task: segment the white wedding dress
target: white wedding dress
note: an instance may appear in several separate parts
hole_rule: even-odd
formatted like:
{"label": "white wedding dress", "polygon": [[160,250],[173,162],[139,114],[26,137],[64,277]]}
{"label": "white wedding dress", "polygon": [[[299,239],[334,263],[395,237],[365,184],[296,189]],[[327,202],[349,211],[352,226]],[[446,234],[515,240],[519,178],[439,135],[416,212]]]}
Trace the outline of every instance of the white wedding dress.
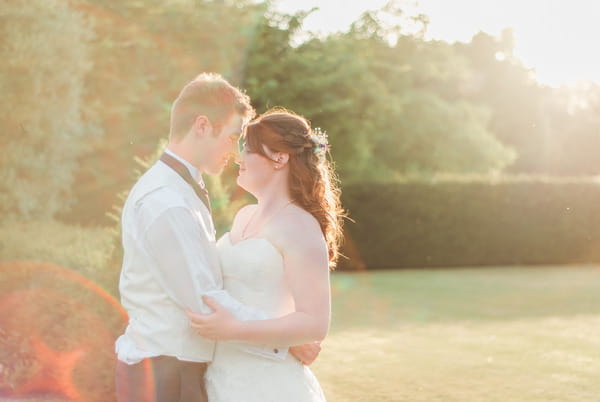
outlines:
{"label": "white wedding dress", "polygon": [[[323,392],[317,380],[308,367],[304,366],[289,353],[284,360],[278,361],[245,351],[239,343],[231,342],[218,342],[213,360],[207,370],[205,377],[209,402],[319,402],[326,401]],[[272,318],[294,311],[293,300],[285,281],[283,259],[278,250],[265,238],[250,238],[233,244],[227,232],[217,244],[224,281],[224,288],[235,298],[246,305],[255,307],[268,313]]]}

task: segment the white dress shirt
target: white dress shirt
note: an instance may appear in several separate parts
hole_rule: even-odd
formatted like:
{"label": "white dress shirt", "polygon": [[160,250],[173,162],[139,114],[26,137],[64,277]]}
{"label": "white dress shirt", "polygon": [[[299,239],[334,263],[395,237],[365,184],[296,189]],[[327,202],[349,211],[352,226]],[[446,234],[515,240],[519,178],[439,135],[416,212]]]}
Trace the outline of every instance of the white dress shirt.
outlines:
{"label": "white dress shirt", "polygon": [[[140,178],[131,191],[123,208],[122,221],[122,234],[124,257],[119,286],[122,304],[129,314],[129,323],[124,334],[117,339],[115,347],[119,360],[132,365],[145,358],[161,355],[175,356],[181,360],[204,362],[212,360],[215,343],[198,335],[190,328],[185,309],[200,313],[208,313],[212,310],[202,302],[202,295],[210,296],[234,314],[239,320],[259,320],[269,318],[265,313],[241,304],[222,289],[223,283],[216,250],[215,231],[209,210],[197,196],[191,186],[172,169],[159,160]],[[286,357],[287,349],[248,345],[243,347],[247,352],[278,360]],[[174,153],[165,151],[187,167],[194,179],[204,186],[198,170]]]}

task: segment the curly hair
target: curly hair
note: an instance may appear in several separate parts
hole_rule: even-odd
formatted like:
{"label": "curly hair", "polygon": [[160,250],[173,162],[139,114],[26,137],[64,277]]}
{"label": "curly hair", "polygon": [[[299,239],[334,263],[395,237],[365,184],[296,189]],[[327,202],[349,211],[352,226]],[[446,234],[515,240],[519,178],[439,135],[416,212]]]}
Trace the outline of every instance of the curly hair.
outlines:
{"label": "curly hair", "polygon": [[319,156],[318,145],[311,138],[315,132],[306,118],[288,110],[280,108],[274,108],[262,114],[245,126],[242,136],[249,148],[267,158],[271,159],[264,151],[263,145],[273,152],[289,153],[289,191],[294,202],[313,216],[318,222],[327,244],[329,256],[329,267],[333,269],[339,256],[339,249],[342,237],[342,226],[345,213],[341,206],[340,197],[341,193],[332,163],[325,158]]}

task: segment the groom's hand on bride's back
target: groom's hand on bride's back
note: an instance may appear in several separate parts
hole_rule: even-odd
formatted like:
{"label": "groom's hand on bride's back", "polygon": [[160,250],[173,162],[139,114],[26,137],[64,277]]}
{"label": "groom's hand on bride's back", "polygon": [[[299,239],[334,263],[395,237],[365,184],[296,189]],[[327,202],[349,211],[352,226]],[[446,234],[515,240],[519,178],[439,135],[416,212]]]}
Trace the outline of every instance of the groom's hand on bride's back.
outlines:
{"label": "groom's hand on bride's back", "polygon": [[304,365],[310,365],[315,361],[319,354],[321,350],[320,342],[315,342],[307,344],[289,347],[290,353]]}

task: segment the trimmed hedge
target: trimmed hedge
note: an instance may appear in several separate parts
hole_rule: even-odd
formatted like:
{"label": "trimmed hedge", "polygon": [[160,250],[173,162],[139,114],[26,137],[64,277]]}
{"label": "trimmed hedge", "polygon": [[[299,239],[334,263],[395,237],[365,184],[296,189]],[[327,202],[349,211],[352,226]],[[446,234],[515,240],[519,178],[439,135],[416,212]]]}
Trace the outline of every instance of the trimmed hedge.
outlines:
{"label": "trimmed hedge", "polygon": [[348,239],[344,252],[351,260],[340,260],[340,269],[370,268],[434,267],[501,265],[559,264],[600,262],[600,184],[592,180],[542,180],[530,179],[505,179],[494,183],[487,180],[446,180],[435,182],[367,183],[345,186],[342,197],[343,203],[356,223],[346,223],[346,233]]}
{"label": "trimmed hedge", "polygon": [[0,222],[0,262],[26,261],[44,263],[52,263],[82,275],[99,285],[114,295],[117,295],[117,285],[121,261],[115,259],[116,255],[115,250],[119,240],[118,233],[110,227],[87,227],[69,224],[53,220],[42,220],[27,222]]}

